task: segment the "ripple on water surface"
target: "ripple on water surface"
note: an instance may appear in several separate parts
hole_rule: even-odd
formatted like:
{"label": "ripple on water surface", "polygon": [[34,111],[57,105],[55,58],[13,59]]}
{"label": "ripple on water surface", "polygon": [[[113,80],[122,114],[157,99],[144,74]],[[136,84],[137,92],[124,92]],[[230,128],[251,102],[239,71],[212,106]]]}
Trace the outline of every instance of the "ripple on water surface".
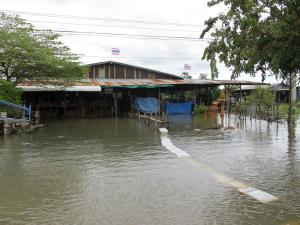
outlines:
{"label": "ripple on water surface", "polygon": [[272,204],[264,205],[246,196],[240,194],[234,189],[219,183],[199,168],[194,167],[183,158],[177,158],[160,145],[160,135],[155,127],[145,125],[134,119],[121,118],[117,120],[113,118],[86,120],[52,121],[46,124],[44,130],[31,134],[23,134],[0,139],[0,224],[125,224],[132,225],[149,224],[153,225],[236,224],[286,224],[290,221],[296,221],[300,216],[300,202],[299,123],[294,127],[294,133],[290,134],[286,125],[267,124],[263,121],[241,123],[233,119],[230,124],[239,128],[234,130],[218,130],[202,129],[211,126],[205,119],[179,117],[174,119],[169,130],[169,136],[174,144],[188,152],[193,158],[214,168],[219,172],[240,181],[251,185],[279,197],[280,201]]}

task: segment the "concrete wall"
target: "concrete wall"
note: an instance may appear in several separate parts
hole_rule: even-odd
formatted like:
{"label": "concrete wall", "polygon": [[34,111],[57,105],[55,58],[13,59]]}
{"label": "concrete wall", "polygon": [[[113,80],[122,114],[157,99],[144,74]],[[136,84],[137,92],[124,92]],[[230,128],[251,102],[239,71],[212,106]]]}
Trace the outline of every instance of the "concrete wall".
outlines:
{"label": "concrete wall", "polygon": [[0,119],[0,135],[7,135],[29,129],[30,125],[31,124],[27,121],[24,121],[12,119]]}

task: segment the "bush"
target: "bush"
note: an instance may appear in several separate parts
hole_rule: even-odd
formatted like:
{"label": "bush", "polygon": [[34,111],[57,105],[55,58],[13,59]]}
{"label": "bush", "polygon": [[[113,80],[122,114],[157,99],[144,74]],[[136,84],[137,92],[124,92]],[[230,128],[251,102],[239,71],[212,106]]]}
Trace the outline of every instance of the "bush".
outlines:
{"label": "bush", "polygon": [[200,114],[204,113],[207,109],[207,106],[206,106],[202,104],[197,106],[196,106],[194,110],[195,115],[196,114]]}
{"label": "bush", "polygon": [[271,88],[265,88],[258,86],[249,97],[251,97],[248,99],[259,106],[269,107],[273,105],[275,101],[275,97]]}
{"label": "bush", "polygon": [[[288,114],[289,109],[289,105],[286,103],[282,103],[284,104],[279,104],[278,110],[279,112],[279,114],[287,116]],[[296,102],[294,106],[292,108],[292,114],[300,114],[300,107],[299,102]]]}

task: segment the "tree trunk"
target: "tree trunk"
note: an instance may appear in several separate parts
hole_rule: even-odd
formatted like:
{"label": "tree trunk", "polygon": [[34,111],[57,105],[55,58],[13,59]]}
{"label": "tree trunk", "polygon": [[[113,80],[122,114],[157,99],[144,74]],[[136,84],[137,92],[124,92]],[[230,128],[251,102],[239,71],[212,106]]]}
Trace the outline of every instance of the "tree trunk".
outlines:
{"label": "tree trunk", "polygon": [[292,121],[292,111],[294,100],[293,93],[294,89],[296,86],[296,81],[297,81],[296,77],[296,73],[291,73],[289,76],[289,85],[288,83],[289,89],[289,99],[288,116],[288,123],[290,124]]}
{"label": "tree trunk", "polygon": [[290,74],[289,79],[289,86],[288,84],[289,88],[289,99],[288,114],[288,123],[289,125],[291,121],[292,107],[292,78]]}

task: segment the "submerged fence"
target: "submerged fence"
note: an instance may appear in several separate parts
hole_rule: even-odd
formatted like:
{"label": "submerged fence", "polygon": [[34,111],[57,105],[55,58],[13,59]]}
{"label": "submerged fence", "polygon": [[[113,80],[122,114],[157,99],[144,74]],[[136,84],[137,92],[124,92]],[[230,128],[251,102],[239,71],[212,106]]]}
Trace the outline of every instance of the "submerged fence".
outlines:
{"label": "submerged fence", "polygon": [[279,119],[286,118],[287,114],[286,116],[280,109],[279,104],[276,103],[271,105],[260,105],[252,103],[253,104],[246,104],[242,103],[236,103],[233,109],[235,113],[244,118],[247,116],[251,118],[259,118],[269,120],[275,120]]}
{"label": "submerged fence", "polygon": [[[23,119],[29,121],[31,120],[31,115],[32,113],[31,106],[27,107],[24,105],[20,105],[3,100],[0,100],[0,107],[1,108],[3,107],[13,111],[16,112],[18,111],[21,112],[21,119]],[[0,109],[0,111],[2,110]]]}

